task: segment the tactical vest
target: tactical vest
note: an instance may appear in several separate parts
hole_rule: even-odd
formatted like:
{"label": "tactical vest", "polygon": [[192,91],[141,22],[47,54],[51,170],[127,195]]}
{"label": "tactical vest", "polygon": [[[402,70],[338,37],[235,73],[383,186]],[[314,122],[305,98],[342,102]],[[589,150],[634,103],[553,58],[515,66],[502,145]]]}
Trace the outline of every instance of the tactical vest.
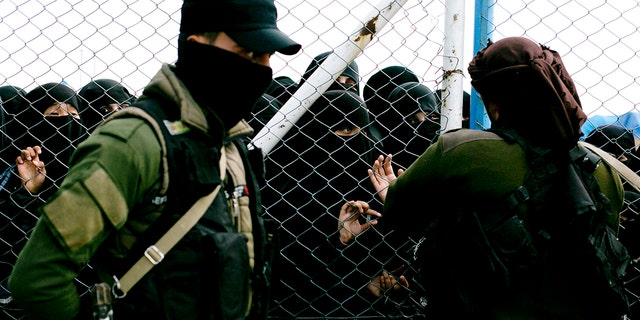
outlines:
{"label": "tactical vest", "polygon": [[164,260],[156,266],[132,288],[128,295],[114,306],[114,312],[119,318],[214,319],[265,318],[268,306],[272,259],[275,255],[275,230],[269,220],[265,223],[262,217],[258,178],[264,175],[259,169],[256,176],[252,168],[263,168],[261,151],[257,149],[248,151],[244,143],[245,135],[234,133],[234,127],[230,130],[222,146],[219,139],[189,128],[180,122],[180,110],[163,110],[161,105],[172,105],[151,100],[144,100],[115,114],[114,117],[142,117],[152,126],[161,144],[163,156],[162,164],[163,180],[161,191],[151,199],[154,205],[163,206],[162,213],[132,249],[127,266],[131,265],[141,256],[141,252],[166,232],[176,220],[190,208],[196,200],[212,192],[220,182],[219,164],[220,148],[224,147],[227,159],[226,178],[219,193],[198,223],[166,256]]}
{"label": "tactical vest", "polygon": [[600,162],[600,157],[579,145],[570,150],[553,150],[531,145],[514,130],[491,130],[510,143],[518,143],[525,153],[529,170],[522,184],[502,199],[459,206],[453,211],[441,216],[429,227],[417,250],[416,257],[420,278],[423,285],[430,319],[454,318],[509,319],[620,319],[629,310],[623,279],[630,257],[625,247],[616,237],[618,215],[611,206],[608,198],[602,191],[594,173]]}

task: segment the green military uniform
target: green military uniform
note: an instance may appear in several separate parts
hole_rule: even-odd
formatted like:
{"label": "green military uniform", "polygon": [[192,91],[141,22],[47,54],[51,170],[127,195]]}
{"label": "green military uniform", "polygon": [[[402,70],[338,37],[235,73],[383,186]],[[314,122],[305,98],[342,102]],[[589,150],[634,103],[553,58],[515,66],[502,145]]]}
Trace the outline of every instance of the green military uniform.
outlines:
{"label": "green military uniform", "polygon": [[[559,239],[560,249],[545,251],[546,237],[563,239],[558,233],[532,232],[526,236],[520,218],[510,219],[516,212],[506,212],[505,199],[525,181],[525,176],[529,170],[524,151],[517,142],[507,142],[493,132],[462,129],[454,132],[446,133],[390,185],[380,223],[386,223],[397,235],[416,234],[423,237],[414,252],[419,275],[416,279],[427,294],[418,299],[427,302],[428,318],[440,319],[443,315],[457,318],[472,317],[498,319],[523,319],[578,318],[593,313],[589,306],[599,307],[597,303],[585,302],[583,294],[590,296],[594,292],[578,288],[575,284],[594,285],[585,277],[590,276],[591,265],[574,259],[573,250],[578,251],[581,247],[562,247],[563,241]],[[608,197],[612,211],[608,221],[617,231],[618,215],[623,205],[623,190],[620,178],[608,164],[601,162],[594,174],[599,183],[601,191]],[[534,213],[552,215],[562,222],[564,212],[551,210]],[[550,200],[548,208],[568,208]],[[584,244],[592,250],[584,237]]]}
{"label": "green military uniform", "polygon": [[[124,256],[140,234],[159,216],[162,206],[153,205],[152,200],[166,185],[162,153],[162,147],[153,128],[145,120],[138,118],[118,118],[107,121],[95,130],[89,138],[81,144],[73,157],[70,171],[60,189],[41,209],[42,216],[20,256],[10,280],[10,289],[14,297],[21,305],[28,316],[33,318],[70,319],[80,311],[80,299],[73,280],[105,240],[109,238],[110,252],[115,256]],[[181,110],[182,121],[193,129],[205,132],[212,130],[222,131],[223,125],[210,130],[204,113],[166,63],[145,89],[145,95],[150,93],[168,98]],[[108,237],[116,231],[117,237]],[[46,265],[46,269],[35,267]]]}

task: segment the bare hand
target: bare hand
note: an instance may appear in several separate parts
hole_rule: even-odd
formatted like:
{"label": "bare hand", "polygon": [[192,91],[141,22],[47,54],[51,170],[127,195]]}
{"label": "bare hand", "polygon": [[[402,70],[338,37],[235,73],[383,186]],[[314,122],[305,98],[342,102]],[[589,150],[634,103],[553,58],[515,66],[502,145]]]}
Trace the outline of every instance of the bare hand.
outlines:
{"label": "bare hand", "polygon": [[393,273],[399,273],[404,267],[404,265],[399,268],[391,272],[383,271],[382,275],[372,278],[371,282],[367,285],[367,289],[376,297],[381,297],[390,290],[394,290],[391,292],[395,292],[404,288],[410,287],[408,281],[404,275],[397,276]]}
{"label": "bare hand", "polygon": [[366,222],[361,224],[359,220],[360,217],[371,216],[378,218],[382,215],[374,210],[370,209],[368,203],[361,201],[349,201],[343,205],[340,211],[338,227],[339,231],[340,241],[345,245],[358,235],[373,225],[375,225],[379,222],[375,219],[371,219]]}
{"label": "bare hand", "polygon": [[22,187],[32,193],[37,193],[45,181],[46,171],[44,162],[40,161],[39,156],[41,153],[41,149],[39,145],[21,150],[20,156],[16,157],[16,162],[18,173],[22,180]]}
{"label": "bare hand", "polygon": [[378,196],[382,202],[385,202],[388,189],[389,185],[393,181],[405,171],[402,169],[398,169],[397,177],[394,173],[391,161],[392,155],[390,154],[386,156],[386,158],[381,155],[375,160],[373,164],[372,169],[368,169],[368,173],[372,184],[378,194]]}

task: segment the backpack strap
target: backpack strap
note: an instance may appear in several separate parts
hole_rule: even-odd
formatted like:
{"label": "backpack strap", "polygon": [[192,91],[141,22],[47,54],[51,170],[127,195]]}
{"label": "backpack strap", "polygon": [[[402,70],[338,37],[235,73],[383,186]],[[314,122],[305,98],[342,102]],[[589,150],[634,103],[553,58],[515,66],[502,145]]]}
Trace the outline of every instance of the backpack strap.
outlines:
{"label": "backpack strap", "polygon": [[[144,252],[144,256],[139,259],[123,276],[120,280],[114,275],[114,283],[111,289],[113,296],[117,298],[124,298],[130,289],[154,266],[161,262],[166,254],[170,251],[177,242],[184,237],[189,230],[193,228],[217,195],[221,187],[221,184],[215,188],[213,192],[199,199],[159,240],[155,244],[148,247]],[[226,169],[226,154],[221,147],[220,162],[220,169],[221,180],[224,180]]]}
{"label": "backpack strap", "polygon": [[[552,158],[551,150],[532,146],[523,138],[519,134],[512,130],[489,130],[499,135],[509,142],[517,142],[525,152],[530,169],[525,180],[536,179],[536,184],[529,185],[541,185],[543,181],[549,178],[559,170],[559,160]],[[585,146],[579,144],[573,148],[568,153],[569,161],[575,164],[586,173],[591,174],[595,171],[601,160],[603,155],[588,147],[585,142]],[[530,190],[526,185],[522,185],[512,192],[500,205],[500,209],[510,211],[514,209],[522,203],[530,199],[532,194],[538,190]],[[596,148],[610,158],[624,166],[623,164],[600,149]],[[637,176],[639,185],[640,185],[640,177]],[[629,171],[632,170],[625,168]]]}
{"label": "backpack strap", "polygon": [[[169,180],[169,165],[167,155],[168,154],[167,143],[164,138],[163,131],[159,124],[150,113],[149,111],[136,107],[128,107],[113,113],[97,126],[102,126],[109,120],[117,118],[134,117],[140,118],[146,121],[151,127],[158,138],[160,144],[161,150],[162,184],[158,194],[164,196],[168,190]],[[153,200],[154,204],[159,205],[165,202],[167,199],[157,196]]]}
{"label": "backpack strap", "polygon": [[[512,130],[494,129],[490,129],[489,131],[496,133],[509,143],[518,143],[525,153],[529,169],[524,180],[525,182],[535,180],[537,185],[541,185],[542,182],[552,177],[558,170],[557,162],[551,161],[551,150],[544,148],[531,146],[527,141],[516,132]],[[521,204],[529,200],[537,190],[531,190],[532,183],[524,184],[518,187],[513,191],[493,209],[498,211],[510,213],[515,212],[517,207]],[[497,218],[492,221],[487,221],[482,224],[490,228],[502,220]]]}

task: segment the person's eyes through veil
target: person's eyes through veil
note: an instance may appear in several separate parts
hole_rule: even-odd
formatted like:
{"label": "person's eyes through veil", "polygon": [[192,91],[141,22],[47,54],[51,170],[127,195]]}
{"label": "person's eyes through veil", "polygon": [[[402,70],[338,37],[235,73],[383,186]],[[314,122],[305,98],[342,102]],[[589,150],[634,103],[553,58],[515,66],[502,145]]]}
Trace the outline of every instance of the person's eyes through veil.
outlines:
{"label": "person's eyes through veil", "polygon": [[334,133],[339,136],[342,137],[349,137],[357,135],[361,131],[359,127],[353,124],[349,123],[344,123],[334,128]]}

